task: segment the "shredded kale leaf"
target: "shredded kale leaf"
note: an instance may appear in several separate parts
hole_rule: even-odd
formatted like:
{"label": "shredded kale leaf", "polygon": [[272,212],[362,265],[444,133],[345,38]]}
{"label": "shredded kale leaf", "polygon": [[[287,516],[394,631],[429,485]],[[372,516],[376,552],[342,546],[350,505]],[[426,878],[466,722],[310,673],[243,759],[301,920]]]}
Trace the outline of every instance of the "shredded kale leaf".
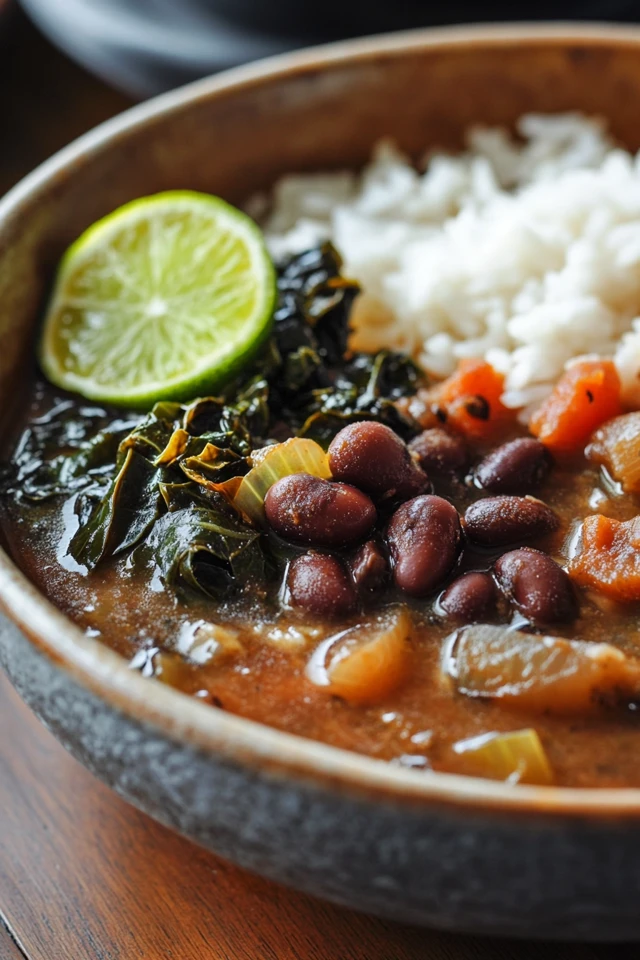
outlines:
{"label": "shredded kale leaf", "polygon": [[147,539],[131,555],[132,566],[142,565],[157,568],[168,586],[175,588],[186,585],[211,597],[221,599],[240,584],[259,588],[267,579],[267,562],[261,546],[261,534],[228,514],[223,508],[201,505],[196,501],[190,506],[166,513],[157,521]]}
{"label": "shredded kale leaf", "polygon": [[399,398],[411,395],[425,382],[422,373],[408,357],[386,350],[371,354],[348,352],[349,317],[359,286],[341,275],[341,259],[329,243],[288,259],[278,268],[278,298],[271,337],[250,369],[227,386],[220,396],[200,398],[189,404],[161,401],[145,416],[131,416],[61,397],[47,413],[31,422],[0,477],[0,494],[32,502],[73,495],[79,524],[67,551],[90,571],[110,556],[132,551],[127,562],[135,568],[154,567],[170,589],[187,593],[193,589],[217,598],[233,591],[265,584],[281,559],[272,539],[243,521],[228,503],[251,464],[251,451],[296,434],[314,439],[326,448],[340,428],[353,421],[369,419],[387,424],[406,439],[415,434],[418,425],[395,405]]}

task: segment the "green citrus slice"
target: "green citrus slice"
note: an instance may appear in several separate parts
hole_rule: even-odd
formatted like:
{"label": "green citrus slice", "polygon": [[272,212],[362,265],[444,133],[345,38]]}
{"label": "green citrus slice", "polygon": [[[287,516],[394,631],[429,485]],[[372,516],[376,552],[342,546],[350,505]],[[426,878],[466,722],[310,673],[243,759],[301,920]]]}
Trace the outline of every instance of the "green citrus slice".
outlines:
{"label": "green citrus slice", "polygon": [[189,191],[170,191],[130,202],[90,227],[64,254],[46,316],[40,348],[40,361],[45,374],[54,384],[92,399],[143,409],[159,399],[188,400],[217,388],[249,362],[269,333],[276,295],[275,272],[260,231],[250,218],[217,197]]}

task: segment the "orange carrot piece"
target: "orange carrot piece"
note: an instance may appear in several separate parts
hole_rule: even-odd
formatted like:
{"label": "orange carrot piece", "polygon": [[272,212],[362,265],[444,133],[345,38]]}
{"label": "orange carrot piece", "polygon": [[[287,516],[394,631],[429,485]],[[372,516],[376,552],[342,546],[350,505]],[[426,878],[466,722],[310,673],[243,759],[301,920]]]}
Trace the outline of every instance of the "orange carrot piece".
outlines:
{"label": "orange carrot piece", "polygon": [[561,377],[551,394],[536,411],[529,424],[530,430],[547,448],[556,453],[570,454],[582,449],[596,428],[622,412],[620,397],[621,385],[615,366],[611,360],[589,360],[585,359],[572,364]]}
{"label": "orange carrot piece", "polygon": [[485,361],[474,359],[465,359],[460,362],[454,374],[438,386],[433,393],[438,406],[446,413],[448,424],[473,439],[481,439],[491,435],[497,422],[507,418],[513,413],[504,407],[500,399],[504,388],[504,377]]}
{"label": "orange carrot piece", "polygon": [[569,574],[576,583],[594,590],[614,600],[625,602],[640,600],[640,516],[624,522],[600,515],[586,517],[582,524],[580,552],[571,560],[568,569]]}
{"label": "orange carrot piece", "polygon": [[640,494],[640,411],[634,411],[609,420],[594,433],[585,452],[587,459],[604,466],[613,479],[622,485],[624,492],[630,494]]}

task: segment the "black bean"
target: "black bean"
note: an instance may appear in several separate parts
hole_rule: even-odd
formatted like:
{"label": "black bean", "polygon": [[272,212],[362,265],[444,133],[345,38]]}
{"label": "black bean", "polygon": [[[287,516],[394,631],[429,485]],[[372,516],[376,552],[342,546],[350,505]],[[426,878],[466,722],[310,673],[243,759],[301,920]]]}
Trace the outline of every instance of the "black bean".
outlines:
{"label": "black bean", "polygon": [[335,479],[356,486],[376,499],[394,498],[405,499],[415,496],[430,488],[428,478],[412,457],[406,444],[395,432],[385,425],[374,421],[361,421],[347,426],[338,433],[330,445],[328,452],[330,468]]}
{"label": "black bean", "polygon": [[355,610],[357,603],[356,591],[351,579],[340,560],[334,556],[311,552],[294,559],[289,568],[287,582],[290,605],[319,616],[336,618],[348,615]]}
{"label": "black bean", "polygon": [[446,499],[432,495],[423,495],[403,504],[392,516],[387,533],[389,546],[394,566],[393,571],[395,583],[402,590],[414,596],[424,596],[432,590],[448,575],[455,563],[461,539],[460,521],[456,510]]}
{"label": "black bean", "polygon": [[362,592],[371,592],[381,587],[386,579],[388,571],[388,565],[387,560],[380,546],[374,541],[370,540],[361,546],[350,560],[350,569],[357,588]]}
{"label": "black bean", "polygon": [[491,575],[483,572],[469,572],[457,579],[445,590],[440,599],[440,605],[445,612],[451,616],[466,623],[476,622],[492,616],[495,612],[497,601],[497,592],[495,584]]}
{"label": "black bean", "polygon": [[494,493],[509,494],[527,493],[541,483],[548,473],[550,465],[549,456],[543,444],[532,438],[519,438],[502,445],[487,456],[478,466],[475,471],[475,481],[478,486]]}
{"label": "black bean", "polygon": [[505,554],[495,562],[495,574],[497,582],[507,595],[511,597],[522,614],[531,621],[544,624],[571,621],[577,616],[577,603],[571,580],[565,571],[550,557],[540,551],[530,548],[522,548]]}
{"label": "black bean", "polygon": [[298,543],[326,546],[340,546],[357,541],[368,534],[376,519],[376,510],[370,498],[354,487],[339,483],[333,483],[308,474],[295,474],[280,479],[270,488],[265,498],[265,513],[270,526],[283,538]]}
{"label": "black bean", "polygon": [[501,496],[479,500],[468,508],[464,517],[464,529],[470,541],[482,546],[501,546],[536,538],[551,532],[560,525],[556,514],[543,502],[532,497]]}
{"label": "black bean", "polygon": [[419,464],[428,475],[433,474],[447,476],[465,473],[469,463],[469,454],[466,443],[461,437],[450,434],[440,428],[435,427],[424,431],[411,441],[409,448],[413,455],[417,457]]}

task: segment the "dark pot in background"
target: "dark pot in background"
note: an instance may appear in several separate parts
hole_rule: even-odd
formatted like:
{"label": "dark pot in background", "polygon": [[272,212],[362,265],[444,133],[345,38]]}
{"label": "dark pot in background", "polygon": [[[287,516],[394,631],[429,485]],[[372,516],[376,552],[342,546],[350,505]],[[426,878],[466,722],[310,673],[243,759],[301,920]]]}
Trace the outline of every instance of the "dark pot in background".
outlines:
{"label": "dark pot in background", "polygon": [[6,27],[15,9],[13,0],[0,0],[0,43],[2,43],[4,39]]}
{"label": "dark pot in background", "polygon": [[245,62],[276,54],[305,44],[304,38],[284,38],[245,28],[225,19],[216,10],[216,0],[74,0],[22,0],[22,5],[31,18],[49,39],[88,70],[124,92],[140,98],[145,98],[208,74]]}
{"label": "dark pot in background", "polygon": [[628,0],[613,0],[608,4],[603,0],[544,0],[519,3],[516,7],[505,0],[460,0],[444,4],[428,0],[372,0],[367,3],[357,0],[259,0],[200,0],[201,5],[214,8],[231,21],[250,29],[258,29],[267,33],[276,31],[283,36],[303,36],[314,42],[420,27],[461,23],[527,20],[594,19],[633,19],[634,4]]}
{"label": "dark pot in background", "polygon": [[515,6],[503,0],[455,0],[444,5],[428,0],[317,0],[135,0],[22,0],[24,8],[50,39],[89,70],[133,96],[146,97],[216,71],[281,52],[328,40],[414,27],[480,21],[562,19],[636,20],[640,5],[633,0],[527,0]]}

